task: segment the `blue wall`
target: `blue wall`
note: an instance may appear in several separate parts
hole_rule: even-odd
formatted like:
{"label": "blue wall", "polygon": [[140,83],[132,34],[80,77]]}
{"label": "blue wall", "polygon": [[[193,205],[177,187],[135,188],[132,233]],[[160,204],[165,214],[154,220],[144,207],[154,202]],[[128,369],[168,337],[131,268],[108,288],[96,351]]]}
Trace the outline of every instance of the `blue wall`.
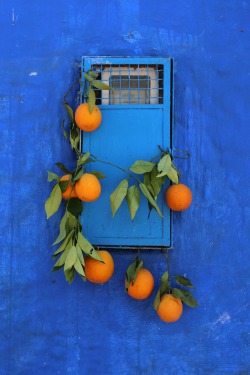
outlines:
{"label": "blue wall", "polygon": [[[155,0],[150,2],[135,0],[72,1],[44,2],[27,0],[10,2],[2,0],[0,9],[1,27],[0,61],[1,187],[0,211],[1,215],[1,243],[0,324],[1,330],[0,375],[78,374],[123,375],[166,374],[170,375],[215,374],[250,375],[249,285],[249,249],[250,185],[249,160],[250,1],[234,1]],[[66,89],[77,76],[77,67],[82,55],[171,56],[175,58],[175,148],[189,148],[192,158],[187,162],[179,161],[178,165],[183,173],[183,181],[192,188],[194,198],[191,208],[183,214],[174,216],[175,248],[170,255],[172,273],[186,275],[196,286],[195,295],[201,305],[195,309],[185,307],[182,318],[175,324],[165,324],[159,320],[152,307],[153,295],[149,300],[138,302],[131,299],[123,292],[123,280],[126,267],[134,258],[133,252],[113,251],[116,271],[110,283],[97,286],[78,279],[70,286],[66,283],[62,272],[52,273],[51,244],[57,235],[59,215],[46,222],[43,203],[51,190],[47,180],[47,169],[52,170],[56,161],[62,161],[70,167],[73,161],[71,153],[62,136],[60,125],[64,112],[61,102]],[[143,253],[144,265],[154,273],[157,288],[160,277],[166,266],[164,253]]]}

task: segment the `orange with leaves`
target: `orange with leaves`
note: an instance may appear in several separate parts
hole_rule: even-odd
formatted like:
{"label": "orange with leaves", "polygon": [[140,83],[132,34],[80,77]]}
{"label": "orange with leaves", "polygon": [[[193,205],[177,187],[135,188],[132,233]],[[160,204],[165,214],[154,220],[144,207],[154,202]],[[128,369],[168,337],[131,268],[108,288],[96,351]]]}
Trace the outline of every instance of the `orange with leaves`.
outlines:
{"label": "orange with leaves", "polygon": [[100,283],[104,283],[108,281],[112,276],[114,271],[114,263],[113,259],[111,255],[108,251],[104,250],[97,250],[97,252],[100,257],[103,261],[103,264],[102,262],[91,257],[86,257],[85,260],[85,274],[87,279],[91,282],[99,284]]}
{"label": "orange with leaves", "polygon": [[181,299],[173,296],[172,294],[163,294],[161,297],[159,307],[158,305],[157,313],[161,320],[165,322],[174,322],[178,320],[181,316],[183,311],[183,305]]}
{"label": "orange with leaves", "polygon": [[[70,198],[76,198],[77,196],[75,189],[69,182],[68,184],[65,191],[63,192],[62,193],[62,198],[66,200],[68,200]],[[70,180],[71,176],[70,174],[65,174],[67,175],[62,176],[59,181],[68,181]]]}
{"label": "orange with leaves", "polygon": [[86,202],[92,202],[98,199],[101,193],[101,185],[98,179],[94,174],[88,173],[84,173],[76,183],[75,186],[75,190],[78,198],[83,201]]}
{"label": "orange with leaves", "polygon": [[150,271],[144,268],[140,269],[134,282],[130,281],[129,288],[128,286],[127,292],[131,297],[136,299],[141,300],[148,298],[152,292],[154,288],[154,279]]}
{"label": "orange with leaves", "polygon": [[174,184],[170,186],[167,190],[165,194],[166,203],[169,208],[174,211],[181,211],[185,210],[191,205],[192,199],[192,193],[188,186],[180,183],[178,184]]}
{"label": "orange with leaves", "polygon": [[78,127],[82,130],[86,132],[91,132],[97,129],[100,125],[102,120],[102,116],[101,112],[97,106],[98,105],[95,105],[92,111],[93,112],[90,112],[89,105],[89,103],[81,103],[77,108],[75,114],[75,121]]}

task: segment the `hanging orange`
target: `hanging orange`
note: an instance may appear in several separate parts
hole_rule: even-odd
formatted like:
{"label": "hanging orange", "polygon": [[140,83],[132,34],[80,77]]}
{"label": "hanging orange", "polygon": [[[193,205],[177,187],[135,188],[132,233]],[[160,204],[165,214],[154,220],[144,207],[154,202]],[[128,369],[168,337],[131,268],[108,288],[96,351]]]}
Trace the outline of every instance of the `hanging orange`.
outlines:
{"label": "hanging orange", "polygon": [[106,282],[107,281],[112,277],[114,270],[114,263],[113,259],[111,255],[108,251],[104,250],[97,250],[97,252],[103,261],[104,263],[101,262],[95,259],[90,257],[90,256],[85,258],[85,274],[87,279],[92,282],[97,284]]}
{"label": "hanging orange", "polygon": [[[76,190],[75,192],[75,187],[71,187],[73,186],[69,183],[67,186],[65,191],[63,192],[62,193],[62,198],[66,200],[70,199],[68,198],[73,198],[77,197]],[[71,176],[70,174],[66,174],[60,178],[60,181],[66,181],[70,180]]]}
{"label": "hanging orange", "polygon": [[191,205],[192,199],[192,193],[188,186],[180,183],[178,184],[174,184],[170,186],[167,190],[165,194],[166,203],[168,207],[174,211],[181,211],[185,210]]}
{"label": "hanging orange", "polygon": [[129,288],[128,288],[127,292],[131,297],[136,299],[141,300],[148,298],[152,292],[154,288],[154,279],[150,271],[146,269],[142,268],[138,273],[134,283],[130,282]]}
{"label": "hanging orange", "polygon": [[98,199],[101,193],[101,185],[97,177],[94,175],[90,173],[84,173],[76,183],[75,186],[75,190],[77,195],[79,199],[85,202],[90,202],[94,201]]}
{"label": "hanging orange", "polygon": [[102,115],[100,109],[95,105],[91,113],[90,112],[89,107],[89,103],[81,103],[77,108],[75,114],[75,121],[78,127],[82,130],[86,132],[91,132],[95,130],[100,126],[102,119]]}
{"label": "hanging orange", "polygon": [[159,306],[157,310],[157,313],[161,320],[165,322],[174,322],[178,320],[181,316],[183,311],[183,305],[181,299],[173,296],[172,294],[165,294],[161,297]]}

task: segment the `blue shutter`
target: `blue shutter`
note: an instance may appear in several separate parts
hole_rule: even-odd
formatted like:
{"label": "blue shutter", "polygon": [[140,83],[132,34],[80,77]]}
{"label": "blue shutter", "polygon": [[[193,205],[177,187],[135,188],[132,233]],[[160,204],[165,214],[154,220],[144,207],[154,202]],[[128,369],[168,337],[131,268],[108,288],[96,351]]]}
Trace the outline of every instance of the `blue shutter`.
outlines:
{"label": "blue shutter", "polygon": [[[84,133],[82,137],[82,152],[89,151],[100,160],[117,165],[125,169],[129,168],[136,159],[148,160],[160,153],[158,145],[165,149],[171,149],[172,83],[172,60],[168,58],[158,58],[84,57],[82,61],[82,72],[92,69],[100,73],[101,79],[115,88],[114,92],[106,91],[99,92],[97,103],[102,113],[103,119],[99,128],[92,133]],[[165,203],[163,192],[157,199],[157,202],[164,216],[163,220],[153,208],[148,218],[149,209],[146,198],[141,194],[141,205],[132,223],[126,201],[125,199],[113,219],[112,217],[109,197],[121,180],[128,176],[122,171],[107,164],[97,162],[89,164],[90,170],[98,170],[104,173],[108,178],[101,180],[102,190],[101,196],[97,201],[85,204],[81,220],[84,234],[92,244],[101,247],[150,247],[171,247],[171,223],[170,212]],[[132,178],[128,182],[132,185]]]}

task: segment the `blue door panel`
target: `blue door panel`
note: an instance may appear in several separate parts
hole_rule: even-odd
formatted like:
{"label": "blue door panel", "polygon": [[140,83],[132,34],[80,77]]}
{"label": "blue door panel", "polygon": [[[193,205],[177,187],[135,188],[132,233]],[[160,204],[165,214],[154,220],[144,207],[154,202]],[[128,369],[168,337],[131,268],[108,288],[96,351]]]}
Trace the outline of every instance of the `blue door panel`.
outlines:
{"label": "blue door panel", "polygon": [[[166,242],[165,235],[169,236],[169,214],[161,198],[159,204],[166,218],[163,221],[153,209],[148,220],[148,207],[146,199],[142,195],[140,207],[133,222],[130,219],[128,208],[125,200],[117,212],[114,219],[112,219],[109,197],[120,181],[127,177],[127,174],[112,166],[101,163],[95,163],[90,166],[92,170],[101,170],[108,178],[101,180],[102,188],[102,193],[100,198],[95,202],[86,204],[83,219],[83,226],[86,230],[89,240],[98,245],[163,246]],[[103,121],[99,129],[91,134],[84,136],[84,145],[85,151],[90,150],[92,154],[100,159],[122,167],[126,170],[137,159],[149,160],[160,152],[157,145],[169,146],[167,143],[163,145],[162,109],[152,110],[150,109],[144,110],[138,109],[114,110],[102,109]],[[133,178],[129,178],[130,186],[136,182]]]}

